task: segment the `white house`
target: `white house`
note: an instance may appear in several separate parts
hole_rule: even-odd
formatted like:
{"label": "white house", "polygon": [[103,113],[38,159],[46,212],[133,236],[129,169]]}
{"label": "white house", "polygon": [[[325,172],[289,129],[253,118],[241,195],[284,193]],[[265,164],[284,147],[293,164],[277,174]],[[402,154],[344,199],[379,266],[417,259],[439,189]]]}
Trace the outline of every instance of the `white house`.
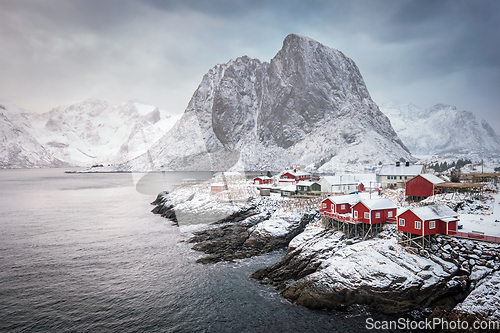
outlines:
{"label": "white house", "polygon": [[340,175],[336,176],[322,176],[318,182],[321,186],[321,192],[340,193],[354,193],[357,189],[358,181],[354,179],[353,175]]}
{"label": "white house", "polygon": [[392,186],[400,188],[404,188],[407,181],[411,180],[413,178],[419,174],[424,173],[425,169],[424,165],[412,165],[408,162],[404,163],[396,162],[396,165],[383,165],[379,173],[379,181],[382,188],[386,188]]}

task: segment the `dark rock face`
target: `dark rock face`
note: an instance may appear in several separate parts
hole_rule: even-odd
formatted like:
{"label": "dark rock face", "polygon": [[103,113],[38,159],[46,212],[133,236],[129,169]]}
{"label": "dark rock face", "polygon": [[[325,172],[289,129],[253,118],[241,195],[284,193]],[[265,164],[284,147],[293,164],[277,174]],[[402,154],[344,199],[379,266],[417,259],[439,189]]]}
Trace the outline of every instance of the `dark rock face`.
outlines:
{"label": "dark rock face", "polygon": [[177,218],[175,212],[174,206],[170,204],[166,204],[168,192],[167,191],[163,191],[157,195],[157,197],[151,204],[156,206],[151,212],[155,214],[160,214],[161,216],[169,219],[176,224],[178,223]]}
{"label": "dark rock face", "polygon": [[312,220],[317,218],[317,214],[305,214],[298,224],[291,228],[287,234],[276,237],[262,237],[254,236],[249,229],[254,226],[270,218],[272,213],[259,213],[252,208],[242,213],[237,213],[216,224],[229,223],[216,228],[195,232],[193,237],[187,242],[195,244],[192,249],[200,251],[210,255],[197,261],[203,263],[213,263],[221,261],[231,261],[235,259],[241,259],[263,254],[286,247],[290,241],[297,235],[304,230],[305,226]]}

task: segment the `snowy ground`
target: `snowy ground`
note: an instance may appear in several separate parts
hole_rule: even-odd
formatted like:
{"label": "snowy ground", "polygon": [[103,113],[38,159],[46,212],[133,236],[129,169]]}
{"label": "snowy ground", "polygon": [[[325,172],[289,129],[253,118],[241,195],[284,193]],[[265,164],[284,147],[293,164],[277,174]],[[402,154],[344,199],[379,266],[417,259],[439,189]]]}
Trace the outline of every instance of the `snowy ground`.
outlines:
{"label": "snowy ground", "polygon": [[484,233],[485,235],[500,236],[500,191],[493,192],[489,192],[483,195],[483,200],[476,199],[462,194],[442,194],[431,197],[418,203],[412,203],[405,200],[404,193],[404,189],[389,190],[387,189],[382,192],[381,196],[389,198],[399,206],[398,215],[408,208],[421,206],[427,204],[440,203],[445,204],[454,210],[458,203],[462,203],[457,211],[459,215],[460,220],[459,224],[463,225],[463,229],[458,230],[464,232],[479,231]]}
{"label": "snowy ground", "polygon": [[491,204],[492,208],[492,213],[488,215],[462,214],[460,216],[460,222],[463,226],[463,229],[461,231],[465,232],[474,231],[481,231],[488,235],[496,236],[500,236],[500,191],[494,195],[494,202]]}

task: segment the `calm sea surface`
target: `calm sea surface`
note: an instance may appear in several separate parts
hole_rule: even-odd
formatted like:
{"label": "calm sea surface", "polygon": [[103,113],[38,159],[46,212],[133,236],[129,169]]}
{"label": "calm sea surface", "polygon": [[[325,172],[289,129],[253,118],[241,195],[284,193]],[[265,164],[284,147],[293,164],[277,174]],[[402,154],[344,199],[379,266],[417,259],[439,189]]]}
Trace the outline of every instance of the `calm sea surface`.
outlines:
{"label": "calm sea surface", "polygon": [[188,235],[165,219],[151,213],[150,203],[165,184],[178,184],[182,178],[208,178],[212,173],[168,173],[160,174],[164,183],[160,186],[157,180],[141,181],[130,174],[65,174],[62,169],[43,169],[39,170],[0,170],[0,330],[12,332],[305,332],[351,332],[364,331],[366,317],[374,316],[367,313],[341,313],[326,311],[314,311],[286,302],[275,290],[247,278],[253,270],[278,260],[283,252],[231,263],[205,265],[194,263],[201,255],[184,242]]}

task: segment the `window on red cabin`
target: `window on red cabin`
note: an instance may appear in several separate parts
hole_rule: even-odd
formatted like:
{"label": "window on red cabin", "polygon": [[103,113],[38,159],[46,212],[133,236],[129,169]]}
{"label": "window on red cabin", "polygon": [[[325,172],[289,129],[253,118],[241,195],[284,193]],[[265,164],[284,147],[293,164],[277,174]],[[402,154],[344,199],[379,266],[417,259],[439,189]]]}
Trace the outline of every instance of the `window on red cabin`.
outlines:
{"label": "window on red cabin", "polygon": [[370,216],[369,212],[365,212],[364,214],[364,218],[367,219],[371,218],[370,217]]}
{"label": "window on red cabin", "polygon": [[345,204],[342,204],[341,207],[342,210],[346,209],[345,208]]}
{"label": "window on red cabin", "polygon": [[354,218],[358,218],[358,211],[354,211]]}
{"label": "window on red cabin", "polygon": [[429,228],[431,229],[435,229],[436,225],[436,221],[430,221],[429,224]]}
{"label": "window on red cabin", "polygon": [[388,217],[392,217],[393,212],[391,211],[390,210],[387,214]]}
{"label": "window on red cabin", "polygon": [[421,221],[415,221],[415,229],[421,229]]}
{"label": "window on red cabin", "polygon": [[327,204],[325,203],[323,203],[323,208],[327,208]]}
{"label": "window on red cabin", "polygon": [[399,226],[403,226],[404,228],[405,224],[405,219],[401,218],[399,220]]}
{"label": "window on red cabin", "polygon": [[380,218],[380,212],[378,212],[375,214],[375,218]]}

